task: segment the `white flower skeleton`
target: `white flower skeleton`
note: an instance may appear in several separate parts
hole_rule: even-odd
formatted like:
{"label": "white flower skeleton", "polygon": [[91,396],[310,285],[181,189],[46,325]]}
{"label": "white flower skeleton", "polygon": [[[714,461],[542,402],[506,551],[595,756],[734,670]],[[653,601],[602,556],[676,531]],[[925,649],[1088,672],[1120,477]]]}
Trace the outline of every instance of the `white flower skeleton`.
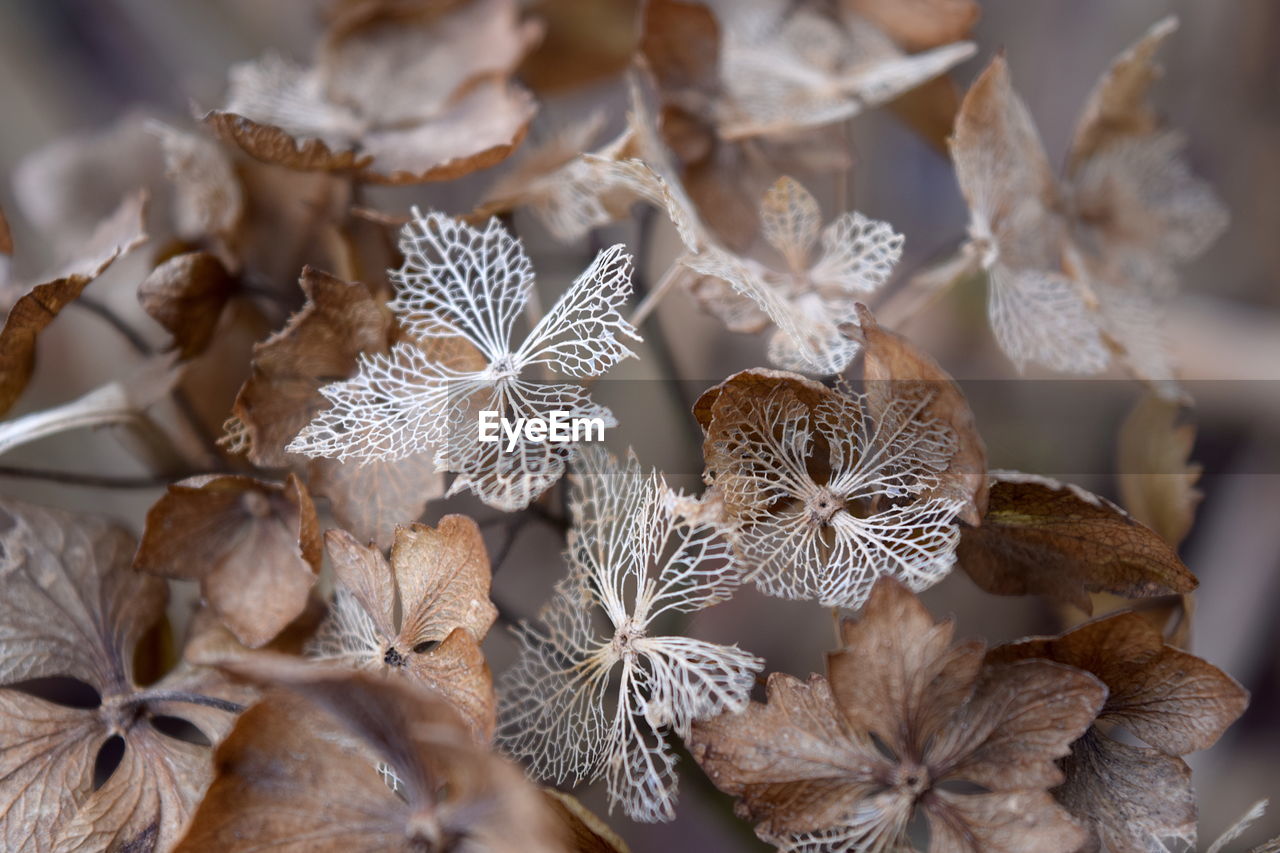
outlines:
{"label": "white flower skeleton", "polygon": [[621,338],[640,339],[618,310],[630,293],[630,258],[619,244],[602,251],[517,347],[510,343],[515,323],[528,301],[534,282],[533,268],[520,243],[494,219],[481,231],[433,211],[425,216],[416,211],[400,235],[405,264],[391,274],[397,293],[390,305],[408,332],[425,343],[444,338],[461,346],[461,357],[442,360],[417,341],[398,342],[388,353],[364,356],[356,377],[322,388],[332,407],[318,415],[290,444],[289,451],[344,460],[394,460],[430,449],[439,468],[457,473],[450,494],[469,488],[490,506],[509,511],[522,508],[560,477],[576,446],[524,440],[510,454],[497,444],[479,442],[477,423],[480,411],[499,411],[504,418],[543,418],[554,410],[617,425],[608,409],[593,402],[581,384],[536,382],[525,377],[533,369],[548,369],[576,379],[598,376],[632,353]]}
{"label": "white flower skeleton", "polygon": [[[568,554],[571,570],[541,614],[542,627],[524,624],[517,630],[522,646],[521,658],[505,677],[499,739],[510,752],[528,761],[534,774],[561,782],[606,779],[611,805],[620,804],[631,818],[646,821],[671,820],[676,797],[675,757],[664,740],[667,728],[684,738],[694,720],[744,708],[763,661],[740,649],[684,637],[654,635],[654,622],[667,613],[696,611],[729,598],[740,579],[729,547],[712,524],[685,521],[675,512],[676,496],[657,473],[645,473],[632,454],[623,466],[597,446],[587,446],[579,454]],[[592,619],[597,606],[608,616],[608,630],[601,632]]]}

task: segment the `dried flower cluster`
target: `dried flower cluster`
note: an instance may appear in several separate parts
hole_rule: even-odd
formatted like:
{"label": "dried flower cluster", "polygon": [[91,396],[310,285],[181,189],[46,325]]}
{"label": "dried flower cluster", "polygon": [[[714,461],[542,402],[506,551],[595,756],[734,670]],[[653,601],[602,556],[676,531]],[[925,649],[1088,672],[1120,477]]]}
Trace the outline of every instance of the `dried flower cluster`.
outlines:
{"label": "dried flower cluster", "polygon": [[[679,773],[704,773],[762,840],[782,850],[875,853],[1147,853],[1196,838],[1197,806],[1186,754],[1210,747],[1247,708],[1247,691],[1187,648],[1195,576],[1177,554],[1199,502],[1190,426],[1179,423],[1174,364],[1158,337],[1176,266],[1201,254],[1223,228],[1226,213],[1147,101],[1169,19],[1118,58],[1089,99],[1059,179],[998,55],[961,100],[948,71],[974,54],[975,0],[647,0],[634,19],[600,3],[588,19],[624,32],[625,49],[592,42],[556,3],[529,15],[517,0],[343,0],[324,4],[325,31],[306,64],[271,55],[231,68],[226,103],[189,123],[136,116],[32,155],[14,176],[22,217],[72,254],[65,264],[18,282],[9,219],[0,213],[0,414],[15,406],[37,369],[38,341],[72,305],[110,322],[139,356],[138,369],[78,398],[0,422],[0,452],[88,425],[126,427],[158,493],[135,537],[100,513],[76,513],[0,498],[0,847],[35,851],[627,851],[627,843],[561,787],[602,781],[607,805],[642,823],[675,819]],[[963,391],[925,347],[875,317],[905,246],[895,226],[849,209],[842,188],[853,162],[847,121],[885,105],[950,154],[971,213],[959,260],[906,285],[937,287],[985,273],[994,338],[1013,362],[1089,374],[1116,360],[1156,388],[1120,430],[1124,508],[1069,483],[988,467],[987,448]],[[616,418],[595,382],[630,357],[679,389],[653,309],[666,297],[697,303],[733,333],[768,334],[765,367],[719,365],[681,425]],[[694,616],[730,612],[744,584],[836,617],[838,643],[821,674],[800,680],[738,645],[764,649],[769,623],[714,643]],[[916,597],[959,569],[987,593],[1055,598],[1050,634],[997,646],[961,640]],[[597,419],[624,448],[640,431],[699,434],[705,491],[688,495],[629,449],[617,457],[587,437],[560,442],[526,429],[498,442],[483,437],[489,416],[520,424],[561,416]],[[611,111],[584,112],[522,151],[539,106],[579,79],[616,82]],[[565,538],[537,617],[501,588],[512,574],[545,581],[548,567],[514,545],[526,522]],[[95,298],[122,268],[133,274],[146,331]],[[514,636],[515,660],[494,678],[500,619]],[[543,254],[525,226],[587,251]],[[1208,850],[1223,851],[1262,813],[1259,805]],[[67,472],[52,479],[108,486],[140,483]],[[679,250],[652,276],[668,223]],[[603,249],[601,229],[638,236]]]}

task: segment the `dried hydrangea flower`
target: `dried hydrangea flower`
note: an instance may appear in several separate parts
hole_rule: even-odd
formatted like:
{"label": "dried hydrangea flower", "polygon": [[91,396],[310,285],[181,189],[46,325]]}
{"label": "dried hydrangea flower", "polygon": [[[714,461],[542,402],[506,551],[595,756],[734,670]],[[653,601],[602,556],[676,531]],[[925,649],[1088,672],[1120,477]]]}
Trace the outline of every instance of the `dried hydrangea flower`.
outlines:
{"label": "dried hydrangea flower", "polygon": [[640,339],[618,310],[630,294],[630,258],[619,244],[602,251],[517,347],[511,343],[514,326],[534,287],[533,269],[520,243],[494,219],[481,231],[437,212],[424,216],[416,211],[400,234],[405,266],[390,273],[397,290],[391,305],[406,332],[425,341],[444,338],[463,341],[475,358],[442,362],[415,341],[398,342],[388,353],[364,354],[356,376],[321,389],[332,405],[313,419],[286,448],[292,452],[349,460],[395,460],[431,448],[438,468],[457,473],[450,494],[469,488],[490,506],[505,510],[521,509],[559,478],[578,445],[531,439],[523,430],[511,451],[506,441],[480,441],[480,412],[491,411],[512,422],[519,418],[549,418],[554,411],[576,418],[599,418],[607,427],[616,424],[608,409],[593,402],[581,384],[536,382],[525,375],[544,367],[576,379],[598,376],[632,353],[620,338]]}
{"label": "dried hydrangea flower", "polygon": [[1046,660],[994,665],[984,662],[982,642],[953,643],[954,624],[937,622],[903,585],[886,578],[877,583],[860,620],[841,625],[842,649],[828,655],[828,676],[811,675],[807,682],[779,672],[768,676],[768,701],[694,725],[689,747],[716,786],[738,798],[737,814],[755,823],[758,836],[783,850],[807,853],[914,853],[912,823],[917,816],[928,820],[930,853],[1074,853],[1088,836],[1047,791],[1063,779],[1054,761],[1067,753],[1071,741],[1091,725],[1108,692],[1102,683],[1088,673]]}
{"label": "dried hydrangea flower", "polygon": [[830,16],[784,0],[717,0],[711,3],[724,27],[721,74],[726,96],[719,106],[719,133],[725,140],[788,133],[841,121],[888,101],[940,74],[977,52],[974,43],[958,42],[907,55],[876,24],[852,10],[842,9]]}
{"label": "dried hydrangea flower", "polygon": [[1166,18],[1115,60],[1086,103],[1069,152],[1064,180],[1056,179],[1026,106],[1012,90],[1005,60],[999,56],[969,90],[957,119],[952,149],[959,181],[971,209],[970,240],[966,247],[972,269],[981,268],[990,274],[990,321],[1001,348],[1020,368],[1032,361],[1063,372],[1094,373],[1106,367],[1114,350],[1137,377],[1159,383],[1172,379],[1173,368],[1160,334],[1161,307],[1177,279],[1173,268],[1200,255],[1225,227],[1228,216],[1210,187],[1192,175],[1182,155],[1182,138],[1161,128],[1146,96],[1159,71],[1153,54],[1176,27],[1176,19]]}
{"label": "dried hydrangea flower", "polygon": [[536,108],[530,95],[507,78],[542,32],[538,24],[522,20],[516,0],[472,0],[448,4],[353,4],[333,21],[312,65],[305,68],[273,55],[232,68],[226,107],[208,114],[204,120],[251,156],[297,169],[357,172],[365,181],[398,184],[455,178],[503,160],[521,140]]}
{"label": "dried hydrangea flower", "polygon": [[473,520],[461,515],[446,515],[435,528],[419,524],[398,527],[389,561],[378,548],[363,546],[344,530],[329,530],[325,537],[334,572],[335,590],[331,609],[305,650],[308,656],[357,668],[401,675],[432,689],[448,700],[480,741],[487,742],[492,736],[495,719],[495,700],[490,673],[479,645],[498,615],[489,597],[491,572],[480,531]]}
{"label": "dried hydrangea flower", "polygon": [[870,407],[862,395],[847,395],[792,374],[755,370],[737,374],[704,394],[694,409],[707,435],[703,444],[708,478],[722,496],[724,522],[746,573],[767,594],[789,598],[814,598],[829,606],[859,607],[880,575],[891,575],[918,591],[933,585],[951,570],[959,535],[955,521],[967,502],[950,491],[941,477],[958,445],[949,426],[925,416],[929,397],[905,396]]}
{"label": "dried hydrangea flower", "polygon": [[714,246],[684,261],[694,271],[729,282],[735,292],[755,302],[778,328],[769,342],[769,361],[785,369],[825,375],[843,372],[860,348],[859,342],[841,333],[841,325],[858,323],[857,299],[875,291],[887,280],[902,251],[903,238],[887,224],[870,219],[857,212],[844,213],[820,230],[821,215],[816,199],[798,182],[783,176],[764,196],[760,208],[763,236],[785,261],[785,269],[774,269]]}
{"label": "dried hydrangea flower", "polygon": [[[521,658],[504,680],[499,738],[510,752],[528,761],[535,774],[561,782],[606,779],[610,801],[638,821],[672,820],[676,797],[675,756],[666,742],[667,730],[685,738],[693,721],[744,707],[762,661],[739,648],[653,632],[654,623],[666,614],[695,612],[728,598],[740,582],[729,547],[714,525],[683,520],[675,510],[675,497],[659,474],[645,472],[632,454],[623,466],[594,445],[580,453],[568,553],[571,570],[541,614],[542,626],[520,626]],[[607,631],[601,632],[593,621],[597,608],[608,617]]]}

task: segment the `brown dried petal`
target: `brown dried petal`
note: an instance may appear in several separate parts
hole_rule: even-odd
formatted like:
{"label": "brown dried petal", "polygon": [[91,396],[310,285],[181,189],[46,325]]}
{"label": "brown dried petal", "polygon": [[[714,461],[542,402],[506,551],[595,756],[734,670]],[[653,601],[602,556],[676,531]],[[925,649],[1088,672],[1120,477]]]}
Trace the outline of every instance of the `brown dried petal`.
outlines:
{"label": "brown dried petal", "polygon": [[680,0],[650,0],[645,5],[641,28],[640,51],[661,90],[671,93],[692,91],[710,97],[720,88],[720,73],[719,62],[720,26],[713,12],[705,4]]}
{"label": "brown dried petal", "polygon": [[895,398],[929,397],[930,402],[920,414],[924,419],[936,419],[949,427],[957,443],[956,449],[933,494],[965,499],[968,503],[959,517],[969,525],[979,525],[988,503],[987,455],[985,445],[977,429],[973,414],[963,393],[952,377],[929,355],[902,336],[879,326],[871,312],[859,304],[858,311],[859,323],[865,343],[863,376],[868,385],[868,399],[873,411],[882,414]]}
{"label": "brown dried petal", "polygon": [[842,0],[842,7],[868,19],[909,52],[928,49],[965,39],[980,16],[981,10],[976,0]]}
{"label": "brown dried petal", "polygon": [[78,297],[87,285],[101,274],[115,260],[146,240],[144,216],[147,197],[143,191],[126,198],[111,216],[102,221],[75,258],[37,284],[18,295],[9,310],[0,333],[0,415],[8,410],[21,394],[34,370],[38,335],[51,323],[63,308]]}
{"label": "brown dried petal", "polygon": [[291,473],[283,486],[242,476],[195,477],[172,485],[147,514],[143,538],[134,561],[135,568],[152,574],[200,581],[202,594],[240,641],[251,647],[263,646],[303,612],[322,560],[321,540],[314,506],[301,482]]}
{"label": "brown dried petal", "polygon": [[411,523],[421,516],[428,502],[444,495],[444,473],[436,469],[430,453],[420,453],[396,461],[342,462],[327,458],[312,459],[308,464],[307,476],[310,489],[316,496],[327,498],[334,517],[342,527],[351,531],[359,540],[375,542],[380,548],[391,547],[397,525]]}
{"label": "brown dried petal", "polygon": [[[14,249],[10,227],[2,209],[0,209],[0,255],[8,256],[12,256]],[[3,279],[0,277],[0,284],[3,284]]]}
{"label": "brown dried petal", "polygon": [[179,236],[188,239],[214,237],[226,239],[233,235],[244,213],[244,192],[232,162],[225,149],[206,135],[187,132],[161,123],[153,123],[152,130],[159,136],[164,156],[167,176],[174,186],[173,216]]}
{"label": "brown dried petal", "polygon": [[630,853],[630,847],[596,815],[590,811],[573,795],[550,788],[543,788],[542,792],[558,820],[566,828],[569,848],[577,853]]}
{"label": "brown dried petal", "polygon": [[304,308],[290,319],[286,326],[255,347],[250,376],[237,397],[233,410],[248,432],[250,460],[263,468],[289,464],[284,448],[327,402],[318,390],[338,377],[347,377],[355,371],[360,353],[385,351],[392,339],[392,320],[389,310],[375,298],[367,284],[347,282],[306,266],[299,283],[308,300]]}
{"label": "brown dried petal", "polygon": [[757,368],[736,373],[703,393],[694,404],[693,414],[705,433],[711,429],[714,410],[722,394],[746,399],[767,397],[778,389],[783,388],[795,395],[796,399],[811,408],[831,396],[831,391],[818,382],[790,372],[769,369]]}
{"label": "brown dried petal", "polygon": [[491,578],[490,564],[479,528],[472,519],[461,515],[446,515],[435,528],[417,524],[398,529],[391,555],[403,611],[401,637],[412,644],[442,640],[457,627],[465,628],[477,642],[483,639],[497,617],[497,611],[489,598]]}
{"label": "brown dried petal", "polygon": [[[216,754],[218,773],[178,851],[226,850],[230,853],[260,849],[265,843],[281,851],[348,853],[436,848],[459,843],[499,852],[563,850],[554,816],[538,793],[513,766],[471,742],[453,710],[435,694],[404,682],[359,673],[326,671],[287,659],[240,664],[239,672],[262,682],[284,684],[289,690],[275,690],[247,713]],[[374,767],[384,763],[398,793],[394,793]]]}
{"label": "brown dried petal", "polygon": [[1203,467],[1189,461],[1195,438],[1195,428],[1191,423],[1178,424],[1181,406],[1149,393],[1132,410],[1121,427],[1117,455],[1118,485],[1125,506],[1134,518],[1156,531],[1174,548],[1184,540],[1194,521],[1195,512],[1202,496],[1196,485]]}
{"label": "brown dried petal", "polygon": [[930,853],[1021,853],[1032,850],[1042,853],[1075,853],[1087,837],[1086,832],[1044,791],[958,795],[944,790],[937,792],[935,802],[929,806],[930,820]]}
{"label": "brown dried petal", "polygon": [[957,557],[960,565],[981,588],[998,595],[1049,595],[1071,603],[1088,613],[1092,610],[1088,592],[1109,592],[1134,599],[1191,591],[1198,583],[1174,551],[1155,532],[1137,522],[1113,503],[1076,487],[1044,478],[1011,472],[992,472],[989,508],[980,527],[963,527]]}
{"label": "brown dried petal", "polygon": [[220,138],[236,145],[247,154],[261,161],[299,170],[345,172],[360,169],[370,164],[373,158],[369,155],[332,148],[319,138],[295,139],[286,129],[273,124],[256,121],[236,113],[213,110],[205,114],[201,120],[212,128]]}
{"label": "brown dried petal", "polygon": [[211,340],[220,320],[223,307],[236,289],[236,282],[216,256],[198,250],[174,256],[156,267],[139,286],[138,299],[144,310],[174,336],[174,344],[183,359],[190,359],[203,352]]}

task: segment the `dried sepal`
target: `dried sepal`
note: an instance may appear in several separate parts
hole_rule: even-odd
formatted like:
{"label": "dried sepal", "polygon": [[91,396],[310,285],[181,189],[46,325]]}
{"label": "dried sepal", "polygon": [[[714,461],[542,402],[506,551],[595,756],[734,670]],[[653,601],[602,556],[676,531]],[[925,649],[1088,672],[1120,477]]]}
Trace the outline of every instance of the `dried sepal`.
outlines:
{"label": "dried sepal", "polygon": [[858,306],[860,333],[864,342],[863,377],[867,385],[868,403],[883,417],[892,409],[894,398],[903,397],[927,400],[922,416],[947,424],[958,444],[947,466],[939,475],[940,482],[934,493],[962,498],[966,504],[959,518],[967,524],[977,526],[987,509],[989,490],[986,447],[977,429],[972,410],[957,383],[933,358],[906,338],[878,325],[873,315],[862,306]]}
{"label": "dried sepal", "polygon": [[982,643],[953,644],[953,624],[936,623],[906,587],[889,578],[878,581],[859,620],[841,625],[842,648],[828,656],[828,679],[814,674],[805,682],[780,672],[769,675],[767,701],[693,725],[690,750],[716,786],[738,798],[737,814],[754,823],[761,839],[792,851],[865,850],[913,851],[908,829],[919,814],[929,821],[932,853],[963,853],[967,851],[1075,851],[1086,835],[1046,791],[1063,779],[1054,763],[1093,722],[1107,693],[1101,681],[1084,672],[1044,661],[1008,665],[984,664]]}
{"label": "dried sepal", "polygon": [[897,397],[873,409],[862,396],[850,396],[790,374],[757,370],[739,373],[705,394],[694,410],[705,432],[706,476],[722,496],[724,521],[747,576],[768,594],[790,598],[813,598],[832,606],[859,607],[880,575],[893,575],[915,590],[927,588],[950,572],[959,535],[955,520],[967,501],[938,493],[941,473],[949,467],[959,447],[950,425],[928,414],[929,398]]}
{"label": "dried sepal", "polygon": [[[1107,685],[1109,695],[1097,718],[1102,727],[1093,726],[1073,747],[1061,764],[1067,778],[1054,792],[1056,799],[1090,827],[1091,848],[1125,853],[1149,850],[1171,838],[1194,844],[1196,832],[1196,802],[1191,786],[1191,770],[1179,756],[1211,746],[1248,705],[1248,693],[1224,672],[1199,658],[1165,644],[1161,633],[1139,614],[1126,612],[1095,620],[1058,637],[1032,638],[994,649],[987,657],[989,663],[1045,659],[1090,672]],[[1119,726],[1146,745],[1136,745],[1112,738],[1107,732]]]}
{"label": "dried sepal", "polygon": [[[859,342],[841,333],[840,326],[858,323],[857,299],[873,293],[886,282],[902,251],[903,238],[886,223],[875,221],[855,212],[842,214],[819,232],[819,210],[811,194],[795,181],[784,176],[765,195],[759,209],[765,238],[786,262],[776,269],[713,245],[683,261],[696,273],[726,281],[739,296],[751,300],[778,328],[769,342],[769,360],[780,368],[824,375],[841,373],[860,350]],[[725,313],[717,303],[709,306],[717,314]]]}
{"label": "dried sepal", "polygon": [[417,524],[397,528],[389,562],[377,548],[363,546],[346,531],[331,530],[325,536],[335,573],[335,593],[330,612],[308,647],[308,654],[318,659],[408,677],[442,694],[457,710],[477,739],[486,743],[493,734],[496,709],[490,673],[479,646],[498,614],[489,598],[490,568],[478,526],[464,515],[446,515],[435,528]]}
{"label": "dried sepal", "polygon": [[203,117],[221,136],[256,158],[296,169],[353,172],[366,181],[395,184],[452,179],[503,160],[520,143],[536,108],[530,95],[507,78],[539,34],[538,25],[521,21],[518,5],[510,0],[475,0],[443,6],[398,7],[382,4],[358,4],[333,21],[312,66],[299,66],[273,55],[232,68],[227,105]]}
{"label": "dried sepal", "polygon": [[171,257],[152,270],[138,287],[138,298],[143,309],[172,335],[174,347],[184,359],[190,359],[202,353],[212,340],[221,317],[223,307],[236,289],[238,284],[215,254],[203,251],[191,251]]}
{"label": "dried sepal", "polygon": [[37,338],[66,305],[78,298],[88,284],[104,272],[118,258],[146,240],[145,226],[146,192],[136,192],[123,200],[112,214],[101,222],[71,261],[46,274],[34,285],[9,287],[9,293],[0,295],[8,314],[0,331],[0,414],[8,410],[23,391],[35,368]]}
{"label": "dried sepal", "polygon": [[1154,530],[1175,548],[1184,540],[1194,521],[1196,509],[1203,495],[1196,487],[1203,467],[1189,460],[1196,433],[1193,423],[1178,423],[1181,407],[1154,394],[1147,394],[1135,405],[1123,423],[1118,440],[1117,465],[1120,492],[1125,506],[1136,519]]}
{"label": "dried sepal", "polygon": [[[212,778],[209,748],[162,734],[156,720],[173,716],[193,725],[211,743],[225,734],[247,693],[205,673],[182,667],[147,688],[136,687],[134,669],[138,647],[149,630],[163,620],[167,591],[163,581],[129,570],[135,540],[125,529],[99,516],[72,514],[7,500],[0,502],[0,574],[6,579],[0,609],[0,725],[5,745],[0,751],[0,844],[11,850],[168,849]],[[87,706],[53,703],[51,689],[73,680],[94,698]],[[123,743],[123,755],[105,779],[95,779],[95,767],[104,748],[109,752],[118,737]]]}
{"label": "dried sepal", "polygon": [[992,471],[989,507],[979,527],[964,526],[956,554],[959,564],[982,589],[1001,595],[1048,595],[1070,603],[1087,613],[1093,612],[1089,592],[1108,592],[1133,599],[1189,592],[1199,583],[1174,550],[1156,533],[1110,502],[1078,487],[1029,474]]}
{"label": "dried sepal", "polygon": [[482,231],[438,213],[417,214],[400,235],[405,265],[391,274],[397,290],[391,306],[407,332],[425,341],[457,340],[467,351],[442,353],[407,342],[398,343],[386,354],[363,355],[355,377],[320,389],[332,406],[319,414],[294,439],[287,450],[346,461],[394,460],[431,450],[438,468],[457,473],[449,494],[468,488],[492,506],[506,510],[521,509],[560,477],[576,445],[534,440],[521,431],[516,445],[480,441],[479,413],[492,410],[505,419],[549,417],[553,411],[614,424],[610,411],[592,401],[580,384],[534,382],[524,376],[541,366],[578,380],[599,375],[632,353],[623,339],[640,339],[619,310],[630,292],[630,258],[620,245],[602,251],[516,347],[511,339],[533,285],[533,270],[520,242],[493,219]]}
{"label": "dried sepal", "polygon": [[246,852],[267,845],[282,851],[335,853],[445,849],[459,845],[488,851],[554,853],[567,849],[560,826],[539,793],[517,769],[473,742],[463,721],[439,695],[403,680],[306,665],[288,657],[240,663],[235,671],[274,689],[246,713],[216,754],[217,775],[176,850]]}
{"label": "dried sepal", "polygon": [[[594,445],[582,450],[576,470],[568,555],[571,569],[539,616],[540,625],[522,624],[518,630],[522,655],[503,680],[499,739],[507,750],[528,762],[536,775],[564,783],[605,778],[610,801],[638,821],[672,820],[676,800],[675,755],[665,740],[670,732],[685,738],[693,721],[745,706],[761,660],[736,647],[654,633],[653,624],[666,613],[696,611],[728,598],[739,581],[739,571],[716,525],[686,521],[675,512],[675,497],[658,474],[644,471],[632,454],[623,465]],[[607,617],[607,629],[601,632],[593,620],[598,609]]]}
{"label": "dried sepal", "polygon": [[242,643],[254,648],[266,644],[303,612],[321,564],[322,552],[319,525],[309,494],[292,473],[282,485],[234,475],[196,477],[173,484],[147,514],[143,537],[133,564],[138,570],[161,576],[200,581],[202,596]]}

